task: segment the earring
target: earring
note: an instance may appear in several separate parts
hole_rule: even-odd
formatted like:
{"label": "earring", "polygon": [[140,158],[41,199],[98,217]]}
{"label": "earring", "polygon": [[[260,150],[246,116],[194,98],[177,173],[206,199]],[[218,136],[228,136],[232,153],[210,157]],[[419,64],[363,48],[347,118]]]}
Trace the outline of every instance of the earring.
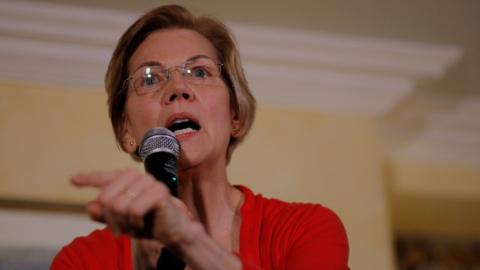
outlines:
{"label": "earring", "polygon": [[238,133],[239,131],[239,128],[236,126],[232,129],[231,134],[234,138]]}
{"label": "earring", "polygon": [[133,146],[134,144],[133,140],[130,140],[129,142],[130,146]]}

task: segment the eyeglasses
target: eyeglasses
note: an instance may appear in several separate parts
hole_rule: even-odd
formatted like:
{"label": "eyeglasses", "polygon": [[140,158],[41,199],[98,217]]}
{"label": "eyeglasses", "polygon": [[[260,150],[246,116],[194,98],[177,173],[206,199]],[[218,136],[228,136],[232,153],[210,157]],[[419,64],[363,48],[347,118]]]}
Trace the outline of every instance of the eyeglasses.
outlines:
{"label": "eyeglasses", "polygon": [[158,63],[152,63],[152,65],[146,65],[141,67],[131,74],[125,81],[130,87],[134,89],[137,95],[143,95],[161,90],[165,88],[173,75],[174,71],[178,70],[187,84],[191,86],[201,86],[218,85],[221,81],[221,70],[224,64],[217,63],[208,57],[200,56],[186,62],[183,65],[165,68]]}

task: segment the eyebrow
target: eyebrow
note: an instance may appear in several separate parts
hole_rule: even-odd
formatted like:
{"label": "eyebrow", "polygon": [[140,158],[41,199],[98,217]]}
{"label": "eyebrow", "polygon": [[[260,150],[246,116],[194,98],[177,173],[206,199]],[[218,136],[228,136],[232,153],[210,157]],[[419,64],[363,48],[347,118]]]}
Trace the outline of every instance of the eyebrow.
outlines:
{"label": "eyebrow", "polygon": [[[154,66],[165,67],[161,62],[157,61],[147,61],[143,63],[134,70],[134,72],[138,70],[143,67],[150,66]],[[197,60],[203,58],[211,59],[212,61],[217,62],[210,57],[206,55],[200,54],[199,54],[188,58],[185,62],[184,60],[184,64],[192,62]]]}

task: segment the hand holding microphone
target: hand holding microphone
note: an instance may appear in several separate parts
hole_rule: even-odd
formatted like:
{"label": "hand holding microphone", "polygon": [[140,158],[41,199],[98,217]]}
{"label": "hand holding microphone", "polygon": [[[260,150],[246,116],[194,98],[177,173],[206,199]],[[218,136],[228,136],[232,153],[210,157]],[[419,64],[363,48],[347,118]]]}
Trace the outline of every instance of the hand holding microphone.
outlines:
{"label": "hand holding microphone", "polygon": [[[169,189],[172,196],[178,197],[178,186],[177,167],[176,165],[178,156],[180,152],[180,145],[173,132],[165,128],[153,128],[145,134],[140,145],[139,154],[144,163],[145,170],[153,175],[157,180],[166,184]],[[162,251],[157,263],[157,269],[171,269],[173,270],[185,268],[185,263],[180,259],[168,248],[164,248]],[[147,215],[147,224],[155,220]],[[153,227],[155,225],[149,225]]]}
{"label": "hand holding microphone", "polygon": [[[176,157],[179,152],[179,146],[173,134],[168,130],[161,128],[156,128],[147,132],[142,142],[139,152],[144,160],[147,171],[162,181],[166,180],[165,185],[148,174],[141,173],[133,169],[108,172],[96,172],[74,176],[71,180],[73,184],[80,187],[88,186],[98,188],[100,192],[95,200],[91,201],[87,206],[87,210],[92,219],[106,223],[115,233],[123,233],[138,237],[138,232],[149,230],[150,236],[167,245],[174,245],[178,242],[191,237],[193,221],[191,215],[184,204],[176,198],[171,196],[170,192],[176,195]],[[149,224],[148,217],[152,218],[150,226]]]}

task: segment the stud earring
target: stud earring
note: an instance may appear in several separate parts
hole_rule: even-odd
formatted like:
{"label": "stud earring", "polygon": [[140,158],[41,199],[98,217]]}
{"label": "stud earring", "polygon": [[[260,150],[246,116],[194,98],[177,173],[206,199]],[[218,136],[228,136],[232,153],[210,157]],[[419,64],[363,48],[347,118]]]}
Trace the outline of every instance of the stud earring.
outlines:
{"label": "stud earring", "polygon": [[238,136],[239,128],[236,126],[232,129],[231,134],[234,138],[237,134]]}
{"label": "stud earring", "polygon": [[133,140],[130,140],[129,142],[130,146],[133,146],[134,144]]}

